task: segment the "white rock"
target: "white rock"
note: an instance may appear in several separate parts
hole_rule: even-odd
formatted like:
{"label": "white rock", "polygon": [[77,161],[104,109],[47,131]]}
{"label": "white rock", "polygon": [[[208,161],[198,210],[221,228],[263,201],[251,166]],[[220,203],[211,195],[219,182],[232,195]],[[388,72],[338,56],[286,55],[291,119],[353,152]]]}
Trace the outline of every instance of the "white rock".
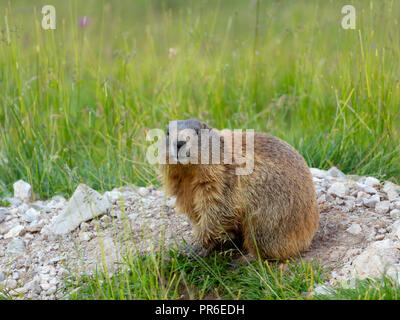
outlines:
{"label": "white rock", "polygon": [[108,198],[110,202],[114,202],[119,201],[119,199],[123,198],[123,193],[119,191],[115,190],[111,191],[108,191],[104,193],[104,196]]}
{"label": "white rock", "polygon": [[357,200],[363,200],[364,198],[368,198],[371,196],[363,191],[359,191],[358,193],[357,191]]}
{"label": "white rock", "polygon": [[9,214],[9,210],[5,208],[0,208],[0,223],[1,223],[5,220],[7,215]]}
{"label": "white rock", "polygon": [[341,171],[337,168],[335,167],[330,168],[327,172],[327,175],[331,176],[331,177],[347,179],[346,175]]}
{"label": "white rock", "polygon": [[400,201],[394,201],[396,202],[392,202],[391,205],[393,205],[392,209],[399,209],[400,211]]}
{"label": "white rock", "polygon": [[144,187],[140,187],[138,190],[138,194],[143,197],[147,196],[149,194],[149,190],[148,189]]}
{"label": "white rock", "polygon": [[21,217],[24,221],[31,223],[32,222],[38,220],[39,216],[40,216],[40,212],[39,212],[33,208],[31,208],[25,212]]}
{"label": "white rock", "polygon": [[128,217],[130,220],[136,220],[138,218],[138,214],[136,213],[131,213],[133,214],[129,214]]}
{"label": "white rock", "polygon": [[389,212],[390,206],[390,202],[388,201],[384,201],[377,203],[375,206],[375,211],[380,214],[385,214]]}
{"label": "white rock", "polygon": [[344,184],[339,182],[335,182],[328,190],[327,192],[332,195],[339,196],[339,197],[343,197],[345,196],[347,192],[347,188]]}
{"label": "white rock", "polygon": [[65,207],[67,200],[63,197],[59,195],[55,195],[51,200],[46,202],[45,206],[49,209],[59,209]]}
{"label": "white rock", "polygon": [[351,200],[346,200],[345,203],[346,209],[347,207],[349,211],[350,211],[354,210],[355,206],[355,201]]}
{"label": "white rock", "polygon": [[88,241],[92,238],[91,237],[89,232],[81,232],[79,235],[80,240],[83,241]]}
{"label": "white rock", "polygon": [[26,231],[32,233],[40,232],[41,231],[44,224],[43,222],[39,222],[36,220],[31,223],[31,224],[26,227]]}
{"label": "white rock", "polygon": [[367,177],[364,182],[364,184],[369,186],[374,187],[380,186],[380,181],[377,179],[373,177]]}
{"label": "white rock", "polygon": [[317,284],[314,288],[314,292],[315,294],[326,295],[330,294],[330,292],[332,289],[333,288],[325,285],[323,285]]}
{"label": "white rock", "polygon": [[14,211],[19,214],[23,214],[30,209],[30,205],[29,207],[26,203],[23,203],[16,208],[18,209]]}
{"label": "white rock", "polygon": [[360,225],[356,223],[355,223],[351,225],[346,231],[354,235],[357,235],[361,233],[362,229]]}
{"label": "white rock", "polygon": [[12,279],[7,279],[5,282],[4,280],[5,284],[5,285],[7,288],[12,290],[17,288],[18,284],[16,280]]}
{"label": "white rock", "polygon": [[374,242],[367,247],[361,254],[354,259],[352,266],[352,272],[353,276],[360,278],[361,280],[367,278],[375,278],[382,277],[385,273],[390,272],[398,272],[399,268],[397,265],[400,255],[399,251],[394,244],[389,238],[385,240],[379,241]]}
{"label": "white rock", "polygon": [[14,192],[14,197],[17,198],[22,201],[26,202],[30,202],[32,199],[32,189],[31,185],[21,179],[13,184]]}
{"label": "white rock", "polygon": [[359,183],[361,182],[356,182],[354,185],[357,189],[369,194],[376,194],[377,192],[377,190],[371,186],[365,184]]}
{"label": "white rock", "polygon": [[376,204],[380,202],[380,198],[379,195],[375,195],[369,198],[364,198],[363,200],[363,204],[368,207],[371,208],[375,208]]}
{"label": "white rock", "polygon": [[20,205],[21,204],[21,200],[20,200],[17,198],[11,197],[11,198],[9,197],[7,198],[3,199],[11,204],[11,206],[12,206],[16,207]]}
{"label": "white rock", "polygon": [[171,208],[175,206],[176,199],[177,198],[174,197],[170,198],[170,199],[166,201],[166,205]]}
{"label": "white rock", "polygon": [[311,173],[313,177],[321,178],[325,178],[327,175],[327,171],[316,168],[310,168]]}
{"label": "white rock", "polygon": [[50,285],[49,283],[45,282],[40,282],[40,288],[41,286],[42,290],[47,291],[49,290],[51,286]]}
{"label": "white rock", "polygon": [[26,249],[24,241],[20,239],[17,238],[10,241],[7,246],[7,254],[10,255],[19,255],[24,253]]}
{"label": "white rock", "polygon": [[400,216],[400,210],[398,209],[394,209],[390,211],[390,217],[393,218],[399,218]]}
{"label": "white rock", "polygon": [[397,185],[389,181],[386,181],[384,185],[382,190],[387,194],[389,201],[398,201],[400,197],[399,193],[400,189],[400,186]]}
{"label": "white rock", "polygon": [[28,287],[27,289],[24,285],[24,287],[18,287],[13,290],[12,294],[15,296],[21,295],[25,295],[28,291]]}
{"label": "white rock", "polygon": [[75,229],[83,222],[105,213],[110,209],[111,205],[107,197],[103,197],[96,191],[83,184],[80,184],[72,196],[63,212],[55,218],[50,228],[51,231],[55,234],[65,234]]}
{"label": "white rock", "polygon": [[398,238],[400,241],[400,221],[396,221],[392,226],[391,234]]}
{"label": "white rock", "polygon": [[16,225],[8,231],[8,233],[4,235],[4,237],[5,239],[17,237],[21,232],[24,228],[22,225]]}
{"label": "white rock", "polygon": [[12,227],[8,224],[10,223],[1,223],[0,226],[0,235],[2,235],[8,233],[11,228]]}

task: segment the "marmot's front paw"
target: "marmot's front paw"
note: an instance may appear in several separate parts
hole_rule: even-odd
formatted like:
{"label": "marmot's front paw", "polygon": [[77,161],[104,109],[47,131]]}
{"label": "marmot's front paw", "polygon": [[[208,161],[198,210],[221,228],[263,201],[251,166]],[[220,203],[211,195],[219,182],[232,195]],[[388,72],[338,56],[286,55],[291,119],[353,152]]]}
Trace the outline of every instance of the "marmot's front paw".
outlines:
{"label": "marmot's front paw", "polygon": [[199,257],[204,258],[208,256],[210,254],[211,250],[202,246],[198,244],[190,245],[191,244],[187,245],[180,251],[181,254],[194,258]]}

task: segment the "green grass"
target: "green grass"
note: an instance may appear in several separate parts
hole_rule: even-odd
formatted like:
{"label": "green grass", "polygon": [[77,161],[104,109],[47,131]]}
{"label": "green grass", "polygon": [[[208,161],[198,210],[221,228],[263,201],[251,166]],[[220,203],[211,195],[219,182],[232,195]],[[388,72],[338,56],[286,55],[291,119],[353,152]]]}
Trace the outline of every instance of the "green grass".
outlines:
{"label": "green grass", "polygon": [[[5,195],[12,191],[12,183],[21,178],[32,184],[38,196],[44,198],[57,194],[70,195],[81,181],[99,190],[132,183],[143,185],[156,182],[154,168],[145,161],[146,142],[144,133],[151,128],[164,128],[170,119],[196,117],[218,128],[251,128],[272,133],[294,145],[303,155],[310,166],[325,168],[335,165],[349,173],[366,174],[397,181],[400,171],[399,133],[399,68],[398,59],[400,47],[393,39],[399,38],[399,28],[394,28],[400,12],[399,1],[350,1],[357,8],[357,30],[342,30],[341,25],[341,3],[326,1],[260,1],[259,6],[251,5],[249,1],[171,1],[52,1],[56,8],[57,30],[42,31],[40,10],[45,1],[0,1],[1,22],[0,67],[0,194]],[[92,21],[86,28],[79,28],[78,19],[86,14]],[[176,48],[176,56],[169,56],[169,48]]]}
{"label": "green grass", "polygon": [[314,293],[314,285],[323,284],[326,277],[326,270],[313,264],[299,261],[292,261],[287,263],[267,262],[260,260],[247,266],[241,266],[233,271],[228,269],[231,259],[221,254],[215,254],[205,259],[194,260],[178,254],[174,250],[142,256],[127,256],[125,262],[121,264],[119,272],[111,276],[108,270],[97,270],[93,275],[73,276],[66,280],[65,285],[68,293],[65,298],[82,300],[87,299],[116,299],[120,300],[131,299],[233,299],[274,300],[291,299],[302,300],[306,299],[327,300],[396,300],[400,298],[400,284],[390,278],[357,280],[353,288],[347,288],[343,286],[335,286],[324,295]]}
{"label": "green grass", "polygon": [[[258,1],[214,0],[52,1],[57,11],[57,30],[45,31],[41,29],[41,9],[48,1],[0,0],[0,199],[12,193],[12,184],[19,178],[31,183],[38,198],[47,198],[57,194],[70,195],[81,182],[101,191],[128,184],[146,185],[157,182],[154,168],[145,161],[146,147],[151,143],[144,140],[148,129],[165,127],[169,120],[196,117],[218,128],[251,128],[281,137],[299,150],[310,166],[327,169],[334,164],[345,172],[372,176],[399,182],[400,170],[399,128],[400,74],[398,59],[400,53],[398,19],[400,12],[400,1],[349,1],[357,10],[357,30],[341,29],[341,2],[316,0]],[[289,264],[290,272],[281,275],[278,266],[258,264],[232,272],[226,270],[227,258],[215,256],[203,262],[191,262],[170,253],[167,263],[161,254],[129,258],[126,262],[129,272],[123,271],[110,279],[100,270],[95,276],[75,275],[68,285],[79,289],[72,298],[135,298],[144,299],[189,297],[287,299],[305,298],[300,294],[322,279],[319,269],[303,264]],[[363,282],[355,289],[338,291],[336,298],[398,298],[398,287],[385,280],[382,282]],[[90,17],[90,24],[83,29],[77,25],[81,16]]]}
{"label": "green grass", "polygon": [[233,271],[228,270],[230,258],[219,254],[214,254],[207,258],[193,260],[179,254],[173,250],[141,256],[128,256],[122,264],[120,271],[111,277],[108,270],[98,270],[94,275],[78,277],[74,276],[66,281],[67,290],[72,288],[73,293],[66,296],[71,299],[300,299],[304,299],[301,293],[310,290],[314,284],[322,281],[324,277],[322,270],[306,263],[290,263],[283,265],[273,262],[267,264],[261,261],[248,266],[242,266]]}

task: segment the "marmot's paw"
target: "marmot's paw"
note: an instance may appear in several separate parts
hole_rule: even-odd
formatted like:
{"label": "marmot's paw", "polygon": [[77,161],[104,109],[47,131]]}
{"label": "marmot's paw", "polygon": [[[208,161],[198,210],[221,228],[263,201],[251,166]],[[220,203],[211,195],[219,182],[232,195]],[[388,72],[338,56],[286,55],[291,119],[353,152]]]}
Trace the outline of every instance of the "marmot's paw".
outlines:
{"label": "marmot's paw", "polygon": [[197,244],[193,245],[186,245],[180,252],[180,254],[188,256],[192,258],[198,258],[196,257],[204,258],[208,256],[210,254],[211,250],[203,247],[201,245]]}
{"label": "marmot's paw", "polygon": [[243,255],[233,260],[228,268],[228,270],[234,270],[238,268],[240,266],[245,266],[255,261],[256,259],[253,255],[249,254],[245,255]]}

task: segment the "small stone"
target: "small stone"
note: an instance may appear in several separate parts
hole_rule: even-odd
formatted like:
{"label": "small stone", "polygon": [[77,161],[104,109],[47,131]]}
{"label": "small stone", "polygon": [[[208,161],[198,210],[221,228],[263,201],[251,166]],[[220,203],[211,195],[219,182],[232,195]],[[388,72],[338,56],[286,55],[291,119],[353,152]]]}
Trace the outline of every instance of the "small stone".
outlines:
{"label": "small stone", "polygon": [[388,201],[384,201],[377,203],[375,206],[375,211],[380,214],[385,214],[389,212],[390,206],[390,202]]}
{"label": "small stone", "polygon": [[26,249],[24,241],[20,239],[17,238],[12,240],[8,243],[6,253],[9,255],[20,255],[24,253]]}
{"label": "small stone", "polygon": [[399,218],[400,216],[400,210],[398,209],[394,209],[390,211],[390,217],[393,218]]}
{"label": "small stone", "polygon": [[345,196],[347,192],[347,188],[343,183],[337,182],[333,184],[332,185],[328,190],[328,194],[331,194],[339,197],[343,197]]}
{"label": "small stone", "polygon": [[377,190],[371,186],[365,184],[359,183],[361,182],[356,182],[354,185],[356,188],[366,193],[371,194],[376,194],[377,192]]}
{"label": "small stone", "polygon": [[47,291],[50,289],[50,284],[46,282],[40,282],[40,288],[41,286],[42,290]]}
{"label": "small stone", "polygon": [[128,218],[131,220],[136,220],[138,218],[138,214],[137,213],[133,213],[129,215],[128,214]]}
{"label": "small stone", "polygon": [[14,197],[24,202],[30,202],[32,199],[32,189],[31,185],[21,179],[13,184],[14,192]]}
{"label": "small stone", "polygon": [[382,240],[386,237],[385,236],[384,234],[379,234],[375,236],[374,239],[374,240],[378,241],[376,240]]}
{"label": "small stone", "polygon": [[345,201],[345,205],[349,210],[350,211],[351,211],[355,209],[355,202],[352,200],[347,200]]}
{"label": "small stone", "polygon": [[313,177],[321,178],[322,179],[326,177],[327,173],[327,171],[316,168],[310,168],[310,170],[312,174]]}
{"label": "small stone", "polygon": [[24,228],[22,225],[16,225],[8,231],[8,233],[4,235],[4,237],[5,239],[12,238],[16,237],[21,234]]}
{"label": "small stone", "polygon": [[4,281],[5,280],[5,276],[3,272],[0,271],[0,282]]}
{"label": "small stone", "polygon": [[393,202],[391,203],[393,207],[391,208],[394,209],[399,209],[400,211],[400,201],[395,201],[397,202]]}
{"label": "small stone", "polygon": [[16,212],[20,213],[18,214],[23,214],[27,211],[29,210],[30,206],[27,205],[29,204],[23,203],[20,205],[19,205]]}
{"label": "small stone", "polygon": [[176,198],[172,198],[166,201],[166,205],[171,208],[173,208],[175,206]]}
{"label": "small stone", "polygon": [[149,190],[147,188],[141,187],[138,189],[138,194],[143,197],[145,197],[149,194]]}
{"label": "small stone", "polygon": [[370,196],[366,193],[362,191],[358,191],[360,192],[357,192],[357,200],[361,200],[365,198],[369,198]]}
{"label": "small stone", "polygon": [[383,187],[383,192],[385,192],[387,194],[389,201],[394,201],[399,200],[400,196],[399,194],[400,188],[400,186],[396,185],[393,183],[389,181],[386,181]]}
{"label": "small stone", "polygon": [[319,284],[315,286],[314,290],[314,294],[324,295],[328,295],[332,289],[331,287],[324,285],[319,285]]}
{"label": "small stone", "polygon": [[5,284],[5,285],[7,288],[12,290],[17,288],[18,284],[16,280],[12,279],[7,279],[5,282],[4,280]]}
{"label": "small stone", "polygon": [[80,240],[83,241],[89,241],[91,238],[91,236],[89,232],[81,232],[79,235]]}
{"label": "small stone", "polygon": [[30,291],[35,294],[39,294],[41,290],[38,280],[34,278],[34,279],[29,282],[25,285],[25,289],[26,287],[28,291]]}
{"label": "small stone", "polygon": [[9,210],[5,208],[0,208],[0,223],[1,223],[5,220],[7,215],[9,214]]}
{"label": "small stone", "polygon": [[400,221],[396,221],[398,222],[395,222],[392,226],[391,234],[392,234],[400,240]]}
{"label": "small stone", "polygon": [[7,223],[1,223],[0,226],[0,235],[3,235],[9,232],[10,228],[11,229],[9,224]]}
{"label": "small stone", "polygon": [[341,178],[346,179],[347,178],[345,174],[337,168],[335,167],[330,168],[327,172],[327,175],[332,176],[330,177]]}
{"label": "small stone", "polygon": [[79,227],[81,230],[88,230],[90,226],[88,223],[84,222],[82,222]]}
{"label": "small stone", "polygon": [[361,233],[362,229],[360,225],[356,223],[355,223],[351,225],[346,231],[354,235],[359,235]]}
{"label": "small stone", "polygon": [[380,186],[380,181],[377,179],[373,177],[367,177],[364,182],[364,184],[372,187],[376,187]]}
{"label": "small stone", "polygon": [[108,198],[110,202],[114,203],[118,201],[118,200],[123,198],[123,193],[122,193],[119,191],[114,190],[112,191],[108,191],[104,193],[104,197],[106,197]]}
{"label": "small stone", "polygon": [[24,295],[28,292],[28,288],[24,287],[19,287],[15,289],[14,289],[12,293],[14,293],[12,294],[16,296],[20,295]]}
{"label": "small stone", "polygon": [[39,223],[36,221],[33,222],[29,225],[26,227],[26,231],[31,233],[35,233],[40,232],[43,226],[43,223]]}
{"label": "small stone", "polygon": [[363,204],[368,207],[371,208],[375,208],[376,204],[380,202],[380,198],[379,195],[375,195],[369,198],[364,198],[363,200]]}
{"label": "small stone", "polygon": [[7,197],[9,198],[5,198],[4,200],[10,203],[11,206],[17,207],[21,204],[21,200],[20,200],[17,198],[11,197]]}
{"label": "small stone", "polygon": [[31,208],[28,210],[21,216],[22,220],[23,220],[30,223],[37,220],[39,217],[40,216],[40,212],[39,212],[33,208]]}

